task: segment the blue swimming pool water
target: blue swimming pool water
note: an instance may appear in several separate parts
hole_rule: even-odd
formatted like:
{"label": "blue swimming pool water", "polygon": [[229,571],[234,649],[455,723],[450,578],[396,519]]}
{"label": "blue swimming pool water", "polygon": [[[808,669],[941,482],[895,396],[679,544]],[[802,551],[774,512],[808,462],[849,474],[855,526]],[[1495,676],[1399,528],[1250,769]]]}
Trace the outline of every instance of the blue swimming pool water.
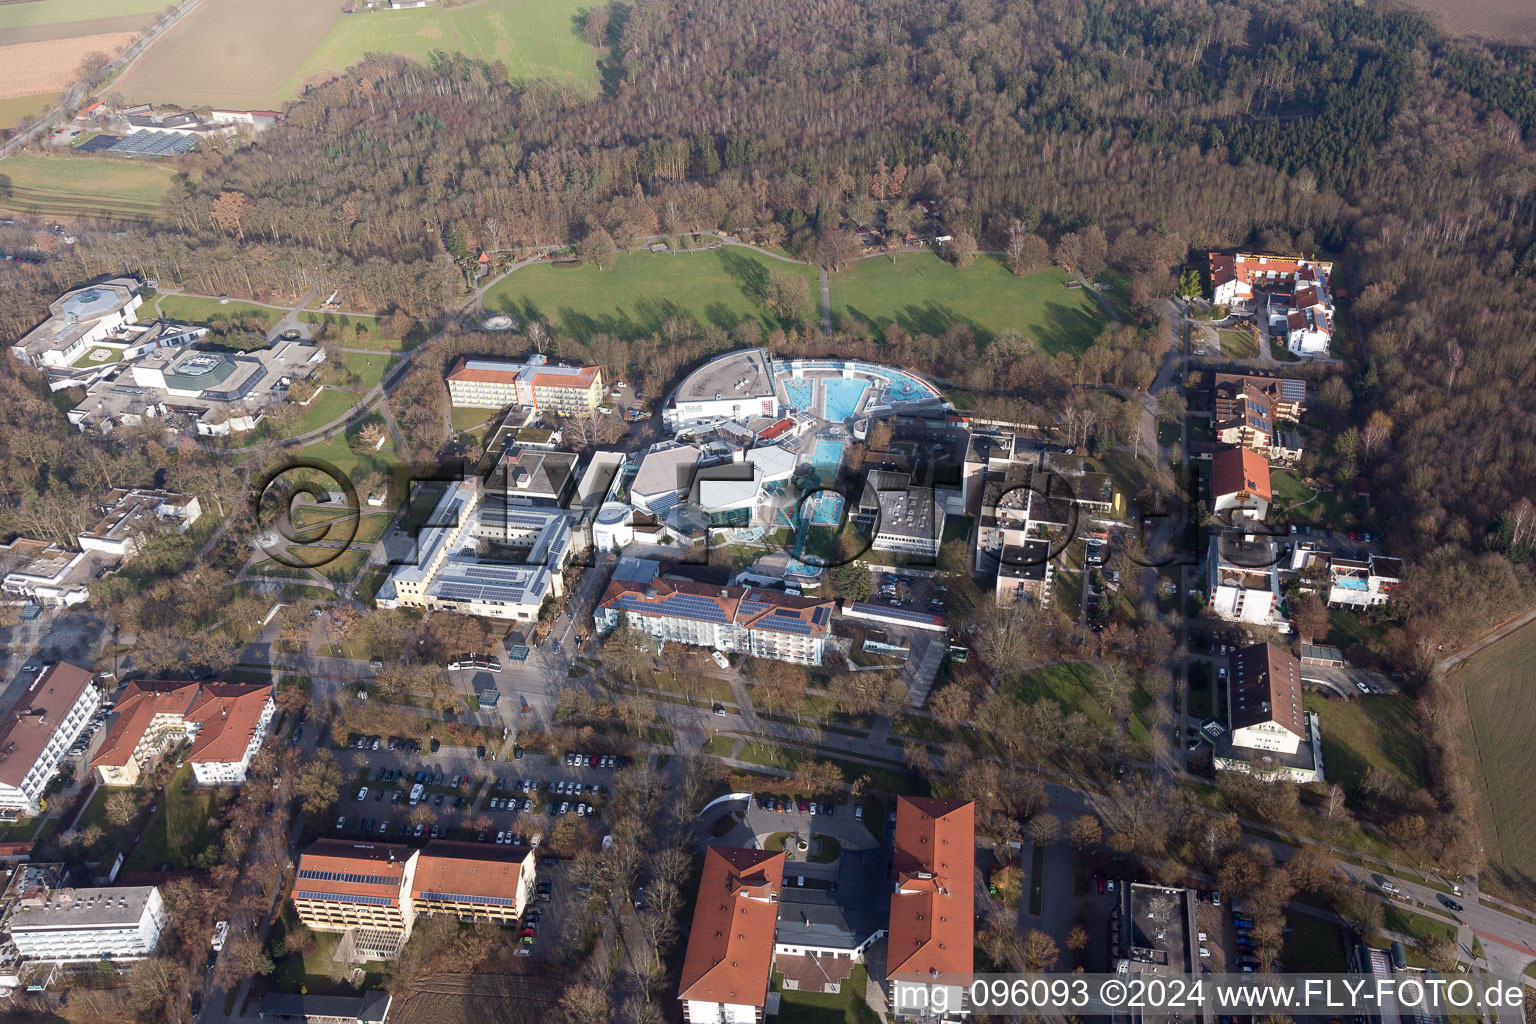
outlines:
{"label": "blue swimming pool water", "polygon": [[810,524],[836,526],[842,517],[843,497],[831,491],[819,491],[810,495],[803,504],[802,514]]}
{"label": "blue swimming pool water", "polygon": [[831,378],[823,381],[822,385],[825,395],[825,412],[827,420],[838,421],[845,420],[854,414],[862,397],[868,386],[867,382],[853,379]]}
{"label": "blue swimming pool water", "polygon": [[844,450],[844,443],[835,441],[822,439],[816,442],[813,452],[811,462],[819,468],[835,470],[841,463]]}
{"label": "blue swimming pool water", "polygon": [[813,385],[812,381],[791,379],[784,381],[784,386],[787,404],[793,408],[806,411],[812,409],[813,399]]}

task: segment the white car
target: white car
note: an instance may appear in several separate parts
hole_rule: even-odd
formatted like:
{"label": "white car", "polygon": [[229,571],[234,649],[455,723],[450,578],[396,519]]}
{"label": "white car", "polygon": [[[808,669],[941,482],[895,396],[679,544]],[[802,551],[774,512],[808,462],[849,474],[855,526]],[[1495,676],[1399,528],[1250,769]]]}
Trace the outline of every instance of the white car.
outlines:
{"label": "white car", "polygon": [[364,786],[359,789],[357,796],[357,801],[362,801],[366,799],[368,794],[368,788]]}
{"label": "white car", "polygon": [[570,806],[569,802],[562,802],[557,813],[560,815],[564,815],[569,812]]}

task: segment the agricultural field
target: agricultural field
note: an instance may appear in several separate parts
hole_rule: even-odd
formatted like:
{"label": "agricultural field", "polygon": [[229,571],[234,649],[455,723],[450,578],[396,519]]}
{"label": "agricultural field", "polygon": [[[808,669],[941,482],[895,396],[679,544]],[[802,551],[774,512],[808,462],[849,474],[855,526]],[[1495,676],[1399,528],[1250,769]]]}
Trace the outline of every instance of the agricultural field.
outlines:
{"label": "agricultural field", "polygon": [[62,93],[56,92],[36,93],[0,99],[0,128],[14,127],[23,117],[36,116],[46,112],[57,102]]}
{"label": "agricultural field", "polygon": [[938,335],[954,323],[969,323],[983,343],[1005,328],[1016,329],[1049,355],[1063,351],[1078,355],[1087,348],[1107,320],[1102,307],[1086,290],[1065,288],[1069,276],[1055,267],[1020,278],[1013,276],[997,258],[979,257],[969,268],[959,269],[928,252],[863,259],[830,276],[832,308],[841,323],[862,319],[877,331],[894,322],[910,333]]}
{"label": "agricultural field", "polygon": [[61,91],[71,84],[84,57],[98,50],[114,57],[127,47],[137,35],[136,31],[112,31],[81,34],[70,33],[60,37],[17,41],[10,32],[0,29],[6,45],[0,45],[0,99]]}
{"label": "agricultural field", "polygon": [[252,6],[239,0],[206,0],[205,4],[170,31],[115,83],[113,90],[127,101],[266,110],[280,104],[291,76],[342,18],[341,5],[303,0],[264,0],[260,17],[252,17]]}
{"label": "agricultural field", "polygon": [[1536,898],[1536,806],[1529,797],[1536,789],[1536,759],[1530,758],[1530,738],[1536,728],[1536,627],[1528,625],[1470,658],[1453,669],[1447,680],[1464,702],[1466,711],[1462,743],[1473,767],[1473,788],[1477,795],[1477,820],[1483,833],[1488,865],[1481,877],[1481,884],[1507,898],[1528,901]]}
{"label": "agricultural field", "polygon": [[483,306],[492,313],[510,313],[524,322],[538,317],[552,321],[563,333],[583,340],[597,333],[609,333],[627,341],[659,332],[672,316],[690,317],[702,324],[730,328],[745,319],[756,318],[767,328],[778,326],[761,305],[762,291],[770,270],[804,278],[814,294],[815,268],[774,260],[738,246],[715,250],[672,254],[628,253],[619,255],[610,269],[600,271],[590,263],[537,264],[518,270],[487,291]]}
{"label": "agricultural field", "polygon": [[0,4],[0,32],[5,32],[7,40],[18,39],[50,38],[68,34],[87,34],[104,31],[96,22],[132,19],[133,24],[141,27],[167,6],[165,0],[31,0],[27,2]]}
{"label": "agricultural field", "polygon": [[1493,41],[1528,45],[1536,43],[1536,9],[1524,0],[1498,0],[1486,3],[1468,3],[1463,0],[1419,0],[1418,6],[1436,18],[1451,34],[1473,36]]}
{"label": "agricultural field", "polygon": [[460,52],[484,61],[503,61],[512,80],[545,79],[597,91],[596,51],[577,36],[572,19],[590,5],[576,0],[481,0],[460,6],[343,14],[340,4],[314,3],[310,0],[267,0],[260,19],[249,18],[249,6],[237,0],[207,0],[203,7],[175,28],[115,85],[127,100],[254,109],[275,108],[302,95],[306,86],[333,78],[371,53],[396,53],[425,61],[433,51]]}
{"label": "agricultural field", "polygon": [[97,157],[71,155],[43,156],[22,152],[0,162],[0,174],[10,177],[12,186],[10,198],[0,198],[0,208],[57,216],[109,216],[149,220],[158,218],[165,193],[171,188],[176,169],[168,163],[131,162]]}
{"label": "agricultural field", "polygon": [[597,87],[596,51],[575,34],[572,19],[592,5],[581,0],[480,0],[463,6],[362,13],[341,19],[294,73],[283,91],[283,99],[296,97],[307,83],[339,74],[371,53],[387,51],[426,61],[433,51],[459,52],[486,62],[502,61],[512,80],[541,79],[574,85],[593,93]]}

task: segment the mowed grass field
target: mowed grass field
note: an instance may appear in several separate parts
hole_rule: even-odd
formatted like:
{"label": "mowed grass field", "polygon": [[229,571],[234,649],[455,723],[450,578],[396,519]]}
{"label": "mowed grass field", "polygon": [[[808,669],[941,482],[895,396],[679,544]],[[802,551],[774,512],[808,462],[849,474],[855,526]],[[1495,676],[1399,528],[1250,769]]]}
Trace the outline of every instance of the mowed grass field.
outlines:
{"label": "mowed grass field", "polygon": [[162,201],[172,182],[176,169],[167,162],[136,162],[81,155],[44,156],[23,152],[0,161],[0,173],[11,178],[13,195],[0,201],[0,208],[57,216],[110,216],[148,220],[158,218]]}
{"label": "mowed grass field", "polygon": [[293,75],[284,90],[283,98],[297,97],[306,82],[339,74],[371,53],[395,53],[425,61],[433,51],[458,52],[488,62],[503,61],[512,80],[542,79],[576,85],[591,93],[597,89],[596,51],[573,32],[573,18],[592,5],[588,0],[479,0],[463,6],[363,13],[342,18]]}
{"label": "mowed grass field", "polygon": [[1079,354],[1089,346],[1107,319],[1100,304],[1084,290],[1064,287],[1069,276],[1055,267],[1017,278],[995,257],[979,257],[970,267],[959,269],[928,252],[864,259],[830,276],[832,308],[840,323],[861,319],[879,331],[894,322],[910,333],[938,335],[954,323],[969,323],[983,342],[1008,327],[1018,331],[1050,355],[1062,351]]}
{"label": "mowed grass field", "polygon": [[1531,737],[1536,734],[1536,627],[1528,625],[1453,668],[1447,680],[1466,704],[1463,745],[1473,765],[1478,822],[1483,834],[1488,865],[1481,878],[1481,885],[1512,899],[1528,902],[1536,898],[1536,804],[1530,797],[1536,790],[1536,758],[1531,755]]}
{"label": "mowed grass field", "polygon": [[257,8],[242,0],[206,0],[205,4],[170,31],[112,87],[129,102],[174,103],[187,106],[211,106],[238,109],[262,109],[277,106],[292,75],[342,18],[341,4],[299,0],[264,0]]}
{"label": "mowed grass field", "polygon": [[1349,702],[1329,700],[1313,693],[1304,696],[1304,707],[1318,715],[1323,745],[1323,760],[1328,779],[1340,783],[1353,793],[1372,766],[1396,776],[1410,791],[1425,785],[1411,698],[1399,695],[1375,695]]}
{"label": "mowed grass field", "polygon": [[701,325],[715,324],[727,329],[748,318],[758,319],[766,328],[777,326],[761,305],[762,290],[771,270],[806,280],[812,308],[816,305],[816,272],[812,267],[775,260],[741,247],[726,247],[718,250],[670,254],[630,253],[619,255],[611,269],[600,271],[590,263],[536,264],[516,271],[487,292],[483,304],[489,312],[515,314],[522,322],[541,317],[559,326],[562,332],[581,339],[605,332],[629,341],[658,331],[673,316],[690,316]]}

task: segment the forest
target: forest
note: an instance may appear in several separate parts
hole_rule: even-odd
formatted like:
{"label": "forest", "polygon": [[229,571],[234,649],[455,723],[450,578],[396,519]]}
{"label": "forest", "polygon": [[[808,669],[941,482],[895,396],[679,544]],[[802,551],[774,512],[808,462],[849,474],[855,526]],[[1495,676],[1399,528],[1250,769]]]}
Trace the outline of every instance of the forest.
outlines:
{"label": "forest", "polygon": [[[865,353],[943,375],[1115,438],[1114,409],[1081,384],[1143,387],[1157,358],[1156,304],[1211,249],[1241,245],[1321,254],[1335,260],[1347,365],[1316,375],[1329,428],[1376,427],[1324,457],[1336,477],[1361,479],[1388,523],[1387,543],[1416,565],[1400,606],[1403,645],[1456,641],[1531,601],[1530,543],[1510,522],[1516,503],[1536,489],[1536,284],[1533,62],[1528,51],[1447,38],[1420,16],[1390,4],[1273,0],[787,0],[767,6],[739,0],[618,0],[588,12],[582,35],[601,52],[604,90],[590,98],[540,84],[506,85],[500,69],[441,54],[428,65],[375,56],[290,106],[285,121],[244,150],[189,154],[157,226],[91,232],[44,267],[0,266],[0,333],[25,331],[57,290],[106,270],[127,270],[210,294],[297,296],[313,282],[343,286],[358,306],[435,319],[464,298],[463,251],[565,244],[596,254],[658,235],[727,230],[836,267],[853,227],[909,222],[914,199],[933,201],[945,226],[991,249],[1048,257],[1091,274],[1106,266],[1124,275],[1140,328],[1112,330],[1082,359],[1044,357],[1024,338],[933,337],[849,326],[834,340],[790,320],[775,344]],[[752,323],[732,335],[715,325],[677,324],[647,340],[552,339],[556,351],[595,358],[658,386],[693,360],[757,336]],[[71,482],[74,465],[47,466],[19,449],[47,442],[6,431],[18,512]],[[7,424],[19,426],[40,395],[8,407]]]}

